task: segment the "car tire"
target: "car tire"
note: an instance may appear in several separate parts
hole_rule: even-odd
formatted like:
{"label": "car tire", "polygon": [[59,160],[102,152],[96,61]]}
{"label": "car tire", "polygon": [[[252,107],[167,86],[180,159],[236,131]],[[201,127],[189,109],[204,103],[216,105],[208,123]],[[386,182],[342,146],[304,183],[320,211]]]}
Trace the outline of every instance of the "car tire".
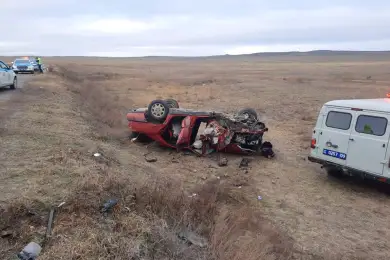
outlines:
{"label": "car tire", "polygon": [[174,99],[166,99],[165,101],[168,105],[170,108],[179,108],[179,103]]}
{"label": "car tire", "polygon": [[166,118],[169,113],[169,110],[170,108],[166,101],[162,100],[154,100],[149,104],[147,114],[149,119],[155,120],[159,122],[163,122]]}
{"label": "car tire", "polygon": [[258,115],[256,111],[254,109],[250,108],[246,108],[244,109],[243,109],[238,112],[238,116],[247,116],[257,120],[258,119]]}
{"label": "car tire", "polygon": [[10,89],[16,89],[17,87],[17,77],[14,77],[13,83],[14,84],[10,85]]}

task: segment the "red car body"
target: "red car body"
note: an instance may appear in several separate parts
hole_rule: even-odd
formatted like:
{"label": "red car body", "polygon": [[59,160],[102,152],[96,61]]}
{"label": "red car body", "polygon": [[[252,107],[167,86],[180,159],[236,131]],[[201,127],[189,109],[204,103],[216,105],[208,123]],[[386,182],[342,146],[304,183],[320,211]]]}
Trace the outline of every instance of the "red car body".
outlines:
{"label": "red car body", "polygon": [[[257,127],[250,127],[227,116],[221,113],[175,108],[171,108],[164,122],[158,122],[148,119],[147,109],[136,109],[132,110],[127,113],[128,126],[133,133],[144,135],[163,146],[180,150],[187,149],[199,155],[207,154],[210,149],[214,151],[236,153],[251,153],[260,151],[254,147],[263,148],[262,138],[263,134],[268,130],[263,123],[256,121]],[[193,144],[196,140],[197,134],[201,123],[205,123],[213,129],[213,135],[201,134],[199,138],[202,142],[202,149],[194,149]],[[259,139],[260,143],[255,146],[246,146],[241,143],[233,141],[236,136],[254,136]],[[172,128],[174,124],[180,124],[181,128],[178,136],[175,136]],[[265,142],[268,144],[266,148],[270,151],[266,157],[273,157],[272,146],[269,142]]]}

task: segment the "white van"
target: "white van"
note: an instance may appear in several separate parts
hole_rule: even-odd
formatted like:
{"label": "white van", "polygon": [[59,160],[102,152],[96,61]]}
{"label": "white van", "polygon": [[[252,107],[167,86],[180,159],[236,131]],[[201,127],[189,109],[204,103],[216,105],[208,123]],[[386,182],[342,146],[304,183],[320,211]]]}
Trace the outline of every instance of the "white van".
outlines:
{"label": "white van", "polygon": [[390,129],[389,125],[390,119],[390,98],[382,99],[340,100],[327,102],[320,111],[316,125],[313,131],[309,161],[321,164],[330,173],[347,173],[350,175],[358,175],[364,178],[372,178],[384,182],[390,182],[390,151],[389,147]]}

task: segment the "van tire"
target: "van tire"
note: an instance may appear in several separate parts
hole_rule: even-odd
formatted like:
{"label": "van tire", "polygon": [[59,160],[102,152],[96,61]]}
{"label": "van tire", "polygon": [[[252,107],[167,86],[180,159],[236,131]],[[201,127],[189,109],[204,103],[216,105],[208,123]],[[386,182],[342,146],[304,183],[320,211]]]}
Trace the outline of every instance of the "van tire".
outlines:
{"label": "van tire", "polygon": [[328,177],[341,178],[343,177],[343,171],[341,169],[334,167],[330,167],[326,168],[326,169],[328,176]]}

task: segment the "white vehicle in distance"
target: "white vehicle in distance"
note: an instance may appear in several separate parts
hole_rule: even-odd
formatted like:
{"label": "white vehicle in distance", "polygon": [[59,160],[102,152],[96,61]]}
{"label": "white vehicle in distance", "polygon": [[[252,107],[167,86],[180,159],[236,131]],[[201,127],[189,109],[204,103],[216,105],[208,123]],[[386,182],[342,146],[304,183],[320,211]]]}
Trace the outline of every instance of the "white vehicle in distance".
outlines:
{"label": "white vehicle in distance", "polygon": [[29,73],[34,74],[35,72],[34,66],[29,59],[16,59],[12,64],[12,68],[15,73]]}
{"label": "white vehicle in distance", "polygon": [[0,62],[0,88],[6,87],[10,87],[11,89],[15,89],[17,86],[17,77],[13,70],[5,63],[1,61]]}
{"label": "white vehicle in distance", "polygon": [[388,94],[388,98],[376,99],[344,100],[331,101],[324,104],[320,111],[316,125],[313,131],[309,161],[320,164],[327,170],[329,175],[339,175],[346,174],[352,176],[358,176],[364,179],[369,178],[384,182],[390,183],[390,129],[389,125],[390,119],[390,95]]}

